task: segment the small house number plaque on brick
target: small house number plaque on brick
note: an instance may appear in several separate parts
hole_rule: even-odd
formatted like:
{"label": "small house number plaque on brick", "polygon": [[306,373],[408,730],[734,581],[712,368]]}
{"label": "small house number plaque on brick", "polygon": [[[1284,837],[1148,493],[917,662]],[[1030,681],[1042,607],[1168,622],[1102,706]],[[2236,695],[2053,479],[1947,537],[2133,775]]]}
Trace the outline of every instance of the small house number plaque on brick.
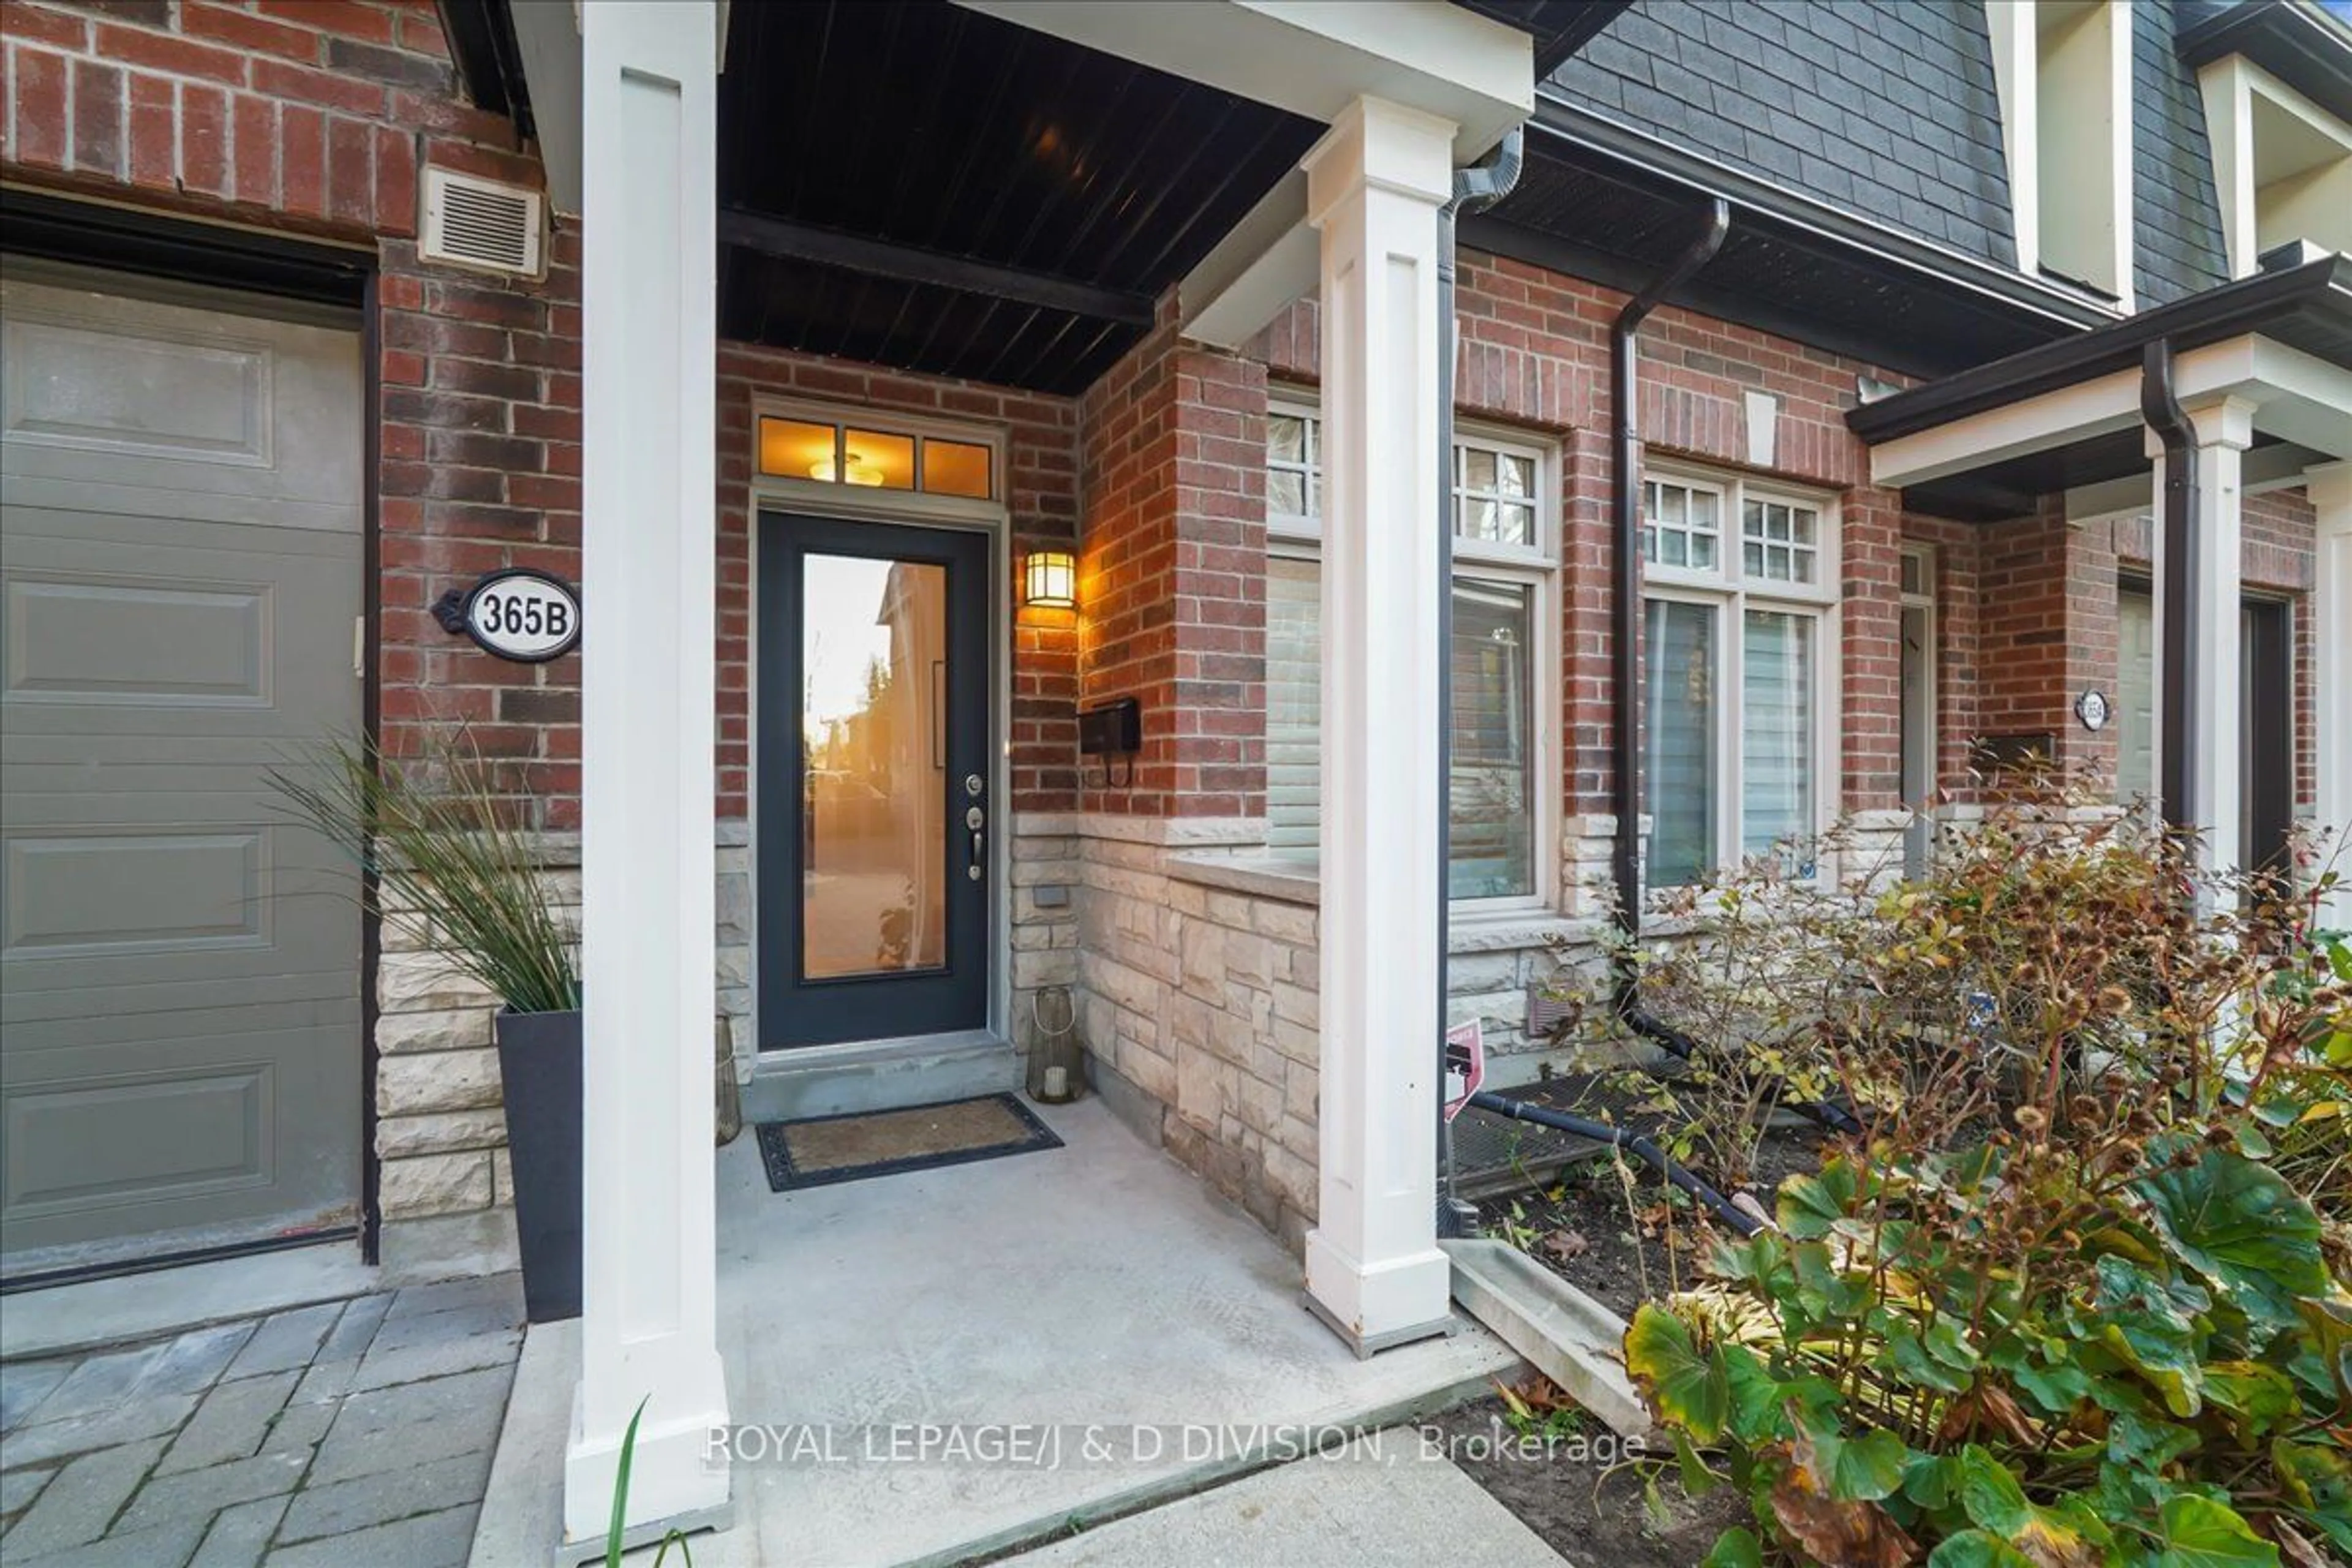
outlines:
{"label": "small house number plaque on brick", "polygon": [[581,634],[581,609],[577,591],[559,578],[536,569],[517,567],[486,574],[469,587],[452,588],[434,605],[434,613],[446,631],[467,636],[486,651],[511,661],[539,663],[558,658],[576,647]]}

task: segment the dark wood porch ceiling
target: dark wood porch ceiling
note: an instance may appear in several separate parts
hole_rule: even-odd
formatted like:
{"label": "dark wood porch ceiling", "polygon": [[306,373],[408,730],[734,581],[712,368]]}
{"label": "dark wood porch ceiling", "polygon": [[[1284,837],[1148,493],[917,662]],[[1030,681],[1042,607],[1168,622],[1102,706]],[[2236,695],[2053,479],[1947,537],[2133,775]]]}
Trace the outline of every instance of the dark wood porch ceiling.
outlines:
{"label": "dark wood porch ceiling", "polygon": [[1084,390],[1150,329],[1154,300],[1192,268],[1303,154],[1321,128],[1301,117],[937,0],[826,0],[734,8],[719,100],[720,330],[725,337],[1066,395]]}
{"label": "dark wood porch ceiling", "polygon": [[[729,338],[1066,395],[1084,390],[1150,330],[1154,306],[1291,170],[1324,128],[1314,121],[940,0],[781,0],[730,7],[719,105],[719,331]],[[461,75],[477,102],[530,130],[533,116],[508,0],[437,0]],[[1629,0],[1458,0],[1465,8],[1530,35],[1539,78],[1591,38]]]}

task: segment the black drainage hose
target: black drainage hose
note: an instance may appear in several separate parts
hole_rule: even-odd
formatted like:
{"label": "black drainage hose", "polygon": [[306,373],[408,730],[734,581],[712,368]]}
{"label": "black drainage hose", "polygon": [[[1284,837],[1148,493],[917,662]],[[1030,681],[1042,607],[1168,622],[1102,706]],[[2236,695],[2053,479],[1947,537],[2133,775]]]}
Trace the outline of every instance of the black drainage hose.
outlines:
{"label": "black drainage hose", "polygon": [[1474,1094],[1468,1103],[1483,1110],[1609,1144],[1629,1152],[1658,1170],[1669,1183],[1694,1196],[1744,1237],[1757,1234],[1764,1226],[1752,1215],[1741,1209],[1660,1150],[1651,1140],[1610,1124],[1509,1099],[1488,1090]]}
{"label": "black drainage hose", "polygon": [[[1654,1043],[1680,1060],[1689,1062],[1700,1055],[1702,1048],[1693,1037],[1655,1016],[1640,1005],[1630,981],[1620,991],[1620,1020],[1628,1030]],[[1790,1108],[1822,1127],[1842,1134],[1858,1137],[1864,1130],[1861,1121],[1843,1106],[1829,1101],[1790,1101]]]}

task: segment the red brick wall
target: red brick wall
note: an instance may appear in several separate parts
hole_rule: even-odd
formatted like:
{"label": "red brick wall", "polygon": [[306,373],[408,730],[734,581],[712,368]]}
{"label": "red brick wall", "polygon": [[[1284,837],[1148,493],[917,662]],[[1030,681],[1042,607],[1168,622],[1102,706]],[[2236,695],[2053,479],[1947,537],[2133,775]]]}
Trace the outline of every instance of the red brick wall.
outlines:
{"label": "red brick wall", "polygon": [[770,395],[998,426],[1007,433],[1007,497],[1013,522],[1012,578],[1007,612],[1013,616],[1013,809],[1022,811],[1069,811],[1076,804],[1076,618],[1072,612],[1027,608],[1020,605],[1022,565],[1032,547],[1073,548],[1078,532],[1077,405],[1070,400],[725,342],[719,346],[718,433],[719,816],[746,816],[752,766],[751,738],[754,595],[751,530],[756,398]]}
{"label": "red brick wall", "polygon": [[1077,668],[1083,702],[1132,696],[1142,704],[1142,748],[1130,781],[1123,763],[1112,780],[1098,762],[1084,768],[1079,802],[1087,810],[1148,816],[1261,816],[1265,810],[1265,374],[1263,365],[1178,342],[1172,320],[1167,320],[1084,395],[1080,418],[1085,526],[1079,575],[1081,616]]}
{"label": "red brick wall", "polygon": [[[1646,322],[1640,338],[1640,427],[1649,452],[1748,469],[1747,392],[1762,391],[1779,399],[1771,478],[1839,492],[1845,544],[1843,636],[1843,805],[1859,809],[1895,805],[1899,792],[1899,496],[1869,487],[1867,450],[1844,426],[1859,374],[1900,384],[1904,378],[1884,368],[1679,309],[1661,309]],[[1549,433],[1562,444],[1564,714],[1563,784],[1568,814],[1606,813],[1610,783],[1610,432],[1609,332],[1625,294],[1516,260],[1465,251],[1460,259],[1457,404],[1460,412]],[[1311,299],[1293,305],[1246,348],[1283,379],[1315,380],[1319,356],[1318,310]]]}
{"label": "red brick wall", "polygon": [[464,721],[532,820],[558,828],[577,825],[577,659],[534,667],[497,660],[443,631],[427,609],[444,589],[492,567],[527,563],[576,577],[580,535],[577,236],[558,234],[544,283],[514,282],[415,260],[418,165],[438,163],[535,186],[541,174],[510,123],[462,104],[430,0],[267,0],[241,6],[178,0],[117,0],[77,6],[56,0],[9,0],[0,10],[9,112],[0,159],[10,177],[167,210],[372,245],[380,258],[382,648],[383,740],[394,752],[414,752],[427,731]]}
{"label": "red brick wall", "polygon": [[[1969,746],[1977,735],[2047,731],[2057,737],[2060,764],[2069,772],[2111,782],[2117,763],[2117,731],[2084,731],[2073,713],[2076,696],[2092,687],[2116,697],[2120,650],[2116,600],[2121,578],[2150,579],[2153,521],[2146,514],[2068,524],[2053,496],[2035,516],[1976,526],[1914,516],[1904,519],[1904,536],[1937,546],[1939,775],[1954,799],[1978,798]],[[2241,569],[2247,589],[2285,596],[2296,605],[2295,741],[2298,805],[2315,801],[2315,743],[2308,595],[2313,580],[2315,521],[2303,491],[2281,490],[2246,498]]]}
{"label": "red brick wall", "polygon": [[[1991,735],[2048,732],[2057,737],[2057,763],[2072,768],[2097,756],[2097,740],[2069,722],[2071,649],[2076,615],[2092,613],[2086,598],[2075,593],[2067,558],[2070,540],[2079,537],[2054,505],[2032,516],[1982,526],[1979,538],[1979,630],[1985,664],[1977,673],[1979,732]],[[2111,582],[2105,636],[2111,668],[2114,633]]]}

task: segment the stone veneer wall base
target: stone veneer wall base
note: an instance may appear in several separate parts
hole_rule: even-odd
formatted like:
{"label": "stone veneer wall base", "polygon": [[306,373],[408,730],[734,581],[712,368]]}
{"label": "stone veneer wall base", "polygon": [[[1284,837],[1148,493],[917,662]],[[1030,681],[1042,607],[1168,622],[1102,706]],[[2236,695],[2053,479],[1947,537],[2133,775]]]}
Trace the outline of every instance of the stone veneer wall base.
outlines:
{"label": "stone veneer wall base", "polygon": [[513,1208],[503,1206],[463,1214],[385,1221],[380,1234],[379,1265],[386,1285],[402,1285],[512,1271],[520,1266]]}

